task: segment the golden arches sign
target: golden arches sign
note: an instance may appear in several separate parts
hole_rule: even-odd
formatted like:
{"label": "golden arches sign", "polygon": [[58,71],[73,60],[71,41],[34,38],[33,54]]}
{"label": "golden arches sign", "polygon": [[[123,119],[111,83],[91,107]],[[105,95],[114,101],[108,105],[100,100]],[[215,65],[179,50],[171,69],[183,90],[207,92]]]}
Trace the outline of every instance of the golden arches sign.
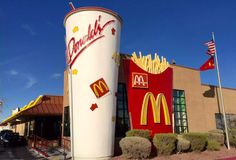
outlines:
{"label": "golden arches sign", "polygon": [[98,80],[92,84],[90,86],[94,93],[97,98],[101,97],[110,91],[109,90],[109,89],[104,79],[102,78]]}
{"label": "golden arches sign", "polygon": [[43,95],[41,95],[35,100],[30,101],[32,102],[28,102],[30,103],[26,105],[21,109],[22,111],[30,108],[38,104],[41,99],[42,101]]}
{"label": "golden arches sign", "polygon": [[[94,84],[93,87],[94,93],[95,91],[96,96],[99,96],[97,89],[100,89],[98,90],[102,93],[108,90],[108,88],[106,84],[102,81],[98,81],[100,82],[98,84]],[[103,90],[104,87],[105,90]],[[103,86],[103,87],[102,88],[102,86]]]}
{"label": "golden arches sign", "polygon": [[159,93],[155,100],[155,97],[152,92],[147,92],[144,97],[142,105],[141,115],[140,124],[143,125],[147,125],[147,116],[148,104],[149,100],[151,101],[152,109],[153,113],[154,123],[160,123],[160,114],[161,102],[162,104],[162,105],[164,113],[165,124],[167,125],[171,125],[170,116],[169,109],[168,111],[168,106],[166,100],[166,99],[163,93]]}
{"label": "golden arches sign", "polygon": [[135,86],[138,82],[139,86],[141,83],[144,87],[145,84],[144,79],[142,75],[135,75],[134,78],[134,82],[133,82]]}
{"label": "golden arches sign", "polygon": [[143,73],[139,73],[133,72],[132,75],[132,87],[139,88],[148,88],[148,74]]}

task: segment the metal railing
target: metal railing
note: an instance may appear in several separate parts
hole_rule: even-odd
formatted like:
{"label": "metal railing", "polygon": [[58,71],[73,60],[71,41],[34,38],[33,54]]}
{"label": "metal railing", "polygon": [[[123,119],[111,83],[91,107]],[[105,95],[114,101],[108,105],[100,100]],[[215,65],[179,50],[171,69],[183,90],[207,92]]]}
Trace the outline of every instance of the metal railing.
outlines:
{"label": "metal railing", "polygon": [[61,145],[63,148],[65,153],[65,151],[70,151],[70,143],[71,143],[70,139],[66,138],[67,137],[62,137],[62,141]]}
{"label": "metal railing", "polygon": [[46,157],[48,157],[50,156],[46,153],[51,149],[57,151],[63,154],[64,158],[65,159],[66,159],[67,153],[67,151],[70,151],[70,139],[68,139],[64,137],[61,138],[61,143],[60,147],[64,150],[62,151],[57,148],[58,147],[59,147],[59,142],[57,147],[57,145],[54,144],[60,139],[56,140],[48,140],[43,138],[36,135],[33,135],[28,141],[28,147],[36,150],[42,154]]}

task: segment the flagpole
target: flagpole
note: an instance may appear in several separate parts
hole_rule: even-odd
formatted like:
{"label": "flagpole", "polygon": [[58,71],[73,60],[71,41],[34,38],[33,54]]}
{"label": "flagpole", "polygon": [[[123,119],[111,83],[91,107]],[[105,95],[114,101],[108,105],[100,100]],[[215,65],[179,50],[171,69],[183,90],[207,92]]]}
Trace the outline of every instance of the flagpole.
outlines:
{"label": "flagpole", "polygon": [[219,71],[218,60],[216,46],[214,34],[214,32],[212,32],[212,38],[215,44],[215,55],[216,65],[218,80],[219,85],[220,99],[220,107],[222,108],[223,116],[224,126],[225,130],[226,140],[228,150],[230,150],[229,138],[228,133],[228,129],[226,121],[225,109],[224,104],[222,92],[221,83],[220,75]]}

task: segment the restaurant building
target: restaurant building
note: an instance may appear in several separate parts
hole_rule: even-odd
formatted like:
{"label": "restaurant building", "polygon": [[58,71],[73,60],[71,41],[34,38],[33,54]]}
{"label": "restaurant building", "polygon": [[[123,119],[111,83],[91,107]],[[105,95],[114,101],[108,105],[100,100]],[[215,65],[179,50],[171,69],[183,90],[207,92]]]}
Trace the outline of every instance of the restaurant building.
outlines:
{"label": "restaurant building", "polygon": [[27,137],[29,139],[33,138],[35,136],[48,140],[60,140],[61,134],[62,113],[63,107],[63,97],[61,96],[49,95],[40,95],[35,99],[30,102],[23,107],[22,108],[18,108],[12,112],[12,115],[7,118],[2,122],[1,123],[2,126],[7,125],[11,126],[10,128],[15,132],[19,133],[19,135]]}
{"label": "restaurant building", "polygon": [[[219,104],[219,88],[216,86],[206,84],[202,84],[200,77],[200,70],[175,64],[171,64],[169,67],[172,71],[172,87],[171,91],[172,97],[171,107],[169,110],[171,125],[169,125],[172,129],[168,128],[167,132],[181,133],[192,132],[206,132],[210,130],[219,129],[223,129],[223,121],[222,110]],[[119,70],[119,76],[117,98],[116,125],[116,129],[115,133],[116,137],[121,137],[125,136],[125,132],[130,129],[135,128],[132,119],[135,116],[131,116],[129,102],[132,101],[129,97],[129,87],[127,78],[128,78],[126,61],[131,59],[129,55],[121,55]],[[222,87],[226,116],[228,127],[236,127],[236,89]],[[68,79],[68,72],[65,70],[64,75],[63,119],[63,130],[62,137],[69,142],[70,138],[70,115]],[[166,119],[163,113],[165,109],[160,110],[161,117],[160,119],[162,124]],[[149,117],[153,117],[151,109],[149,107],[147,115]],[[154,118],[150,118],[147,123],[156,119]],[[140,115],[140,111],[136,110],[136,114]],[[162,132],[162,126],[160,126],[159,131]],[[149,82],[150,80],[150,74],[149,76]]]}
{"label": "restaurant building", "polygon": [[[223,129],[223,121],[222,110],[219,104],[219,87],[201,83],[200,74],[200,70],[175,64],[171,64],[168,68],[172,71],[171,108],[167,111],[170,114],[169,119],[171,124],[164,124],[166,118],[164,114],[164,108],[160,108],[160,122],[158,122],[164,126],[157,126],[158,132],[172,132],[176,133],[197,132],[205,132],[216,129]],[[64,96],[58,96],[46,95],[40,96],[20,109],[1,123],[1,125],[10,124],[13,130],[21,135],[30,137],[31,136],[36,135],[42,138],[50,140],[57,139],[61,136],[61,143],[70,151],[70,113],[69,98],[68,75],[67,69],[64,73]],[[129,85],[127,85],[129,76],[126,61],[131,59],[129,55],[121,55],[119,69],[117,98],[116,113],[116,118],[115,122],[116,126],[115,134],[116,138],[124,137],[126,131],[136,128],[132,120],[134,117],[131,112],[132,108],[129,107],[129,102],[132,101],[129,96],[130,90]],[[228,127],[232,128],[236,127],[236,89],[222,87],[226,116]],[[148,122],[154,121],[153,115],[150,105],[147,111],[147,117],[151,117]],[[165,125],[169,126],[168,130],[162,129]],[[140,111],[136,110],[135,113],[140,117]],[[165,77],[165,81],[167,81],[169,77]],[[149,74],[149,81],[151,80],[151,76]],[[166,96],[167,102],[169,98]]]}

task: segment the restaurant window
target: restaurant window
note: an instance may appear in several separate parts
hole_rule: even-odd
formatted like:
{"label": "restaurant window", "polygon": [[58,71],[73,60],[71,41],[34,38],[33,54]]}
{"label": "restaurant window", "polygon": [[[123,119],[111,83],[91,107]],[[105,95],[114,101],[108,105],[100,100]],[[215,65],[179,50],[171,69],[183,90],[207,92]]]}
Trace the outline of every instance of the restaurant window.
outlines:
{"label": "restaurant window", "polygon": [[35,126],[35,120],[31,120],[33,121],[30,121],[29,126],[29,136],[31,136],[35,134],[34,132]]}
{"label": "restaurant window", "polygon": [[63,136],[68,137],[70,137],[70,115],[69,106],[66,106],[64,109],[64,119],[63,130],[64,128],[63,132]]}
{"label": "restaurant window", "polygon": [[34,135],[35,133],[34,132],[34,128],[35,124],[34,126],[35,121],[29,121],[25,123],[24,133],[24,137],[25,136],[29,137]]}
{"label": "restaurant window", "polygon": [[129,118],[128,113],[127,100],[127,96],[126,85],[123,83],[119,83],[118,86],[117,103],[116,123],[116,137],[121,137],[125,136],[125,132],[129,130],[130,128]]}
{"label": "restaurant window", "polygon": [[[226,121],[228,128],[236,128],[236,114],[225,114],[226,116]],[[218,129],[222,129],[223,131],[224,127],[223,114],[219,113],[215,113],[216,127]]]}
{"label": "restaurant window", "polygon": [[186,107],[185,92],[182,90],[173,90],[173,104],[174,122],[174,129],[175,133],[187,133],[188,131],[188,127],[187,116]]}

